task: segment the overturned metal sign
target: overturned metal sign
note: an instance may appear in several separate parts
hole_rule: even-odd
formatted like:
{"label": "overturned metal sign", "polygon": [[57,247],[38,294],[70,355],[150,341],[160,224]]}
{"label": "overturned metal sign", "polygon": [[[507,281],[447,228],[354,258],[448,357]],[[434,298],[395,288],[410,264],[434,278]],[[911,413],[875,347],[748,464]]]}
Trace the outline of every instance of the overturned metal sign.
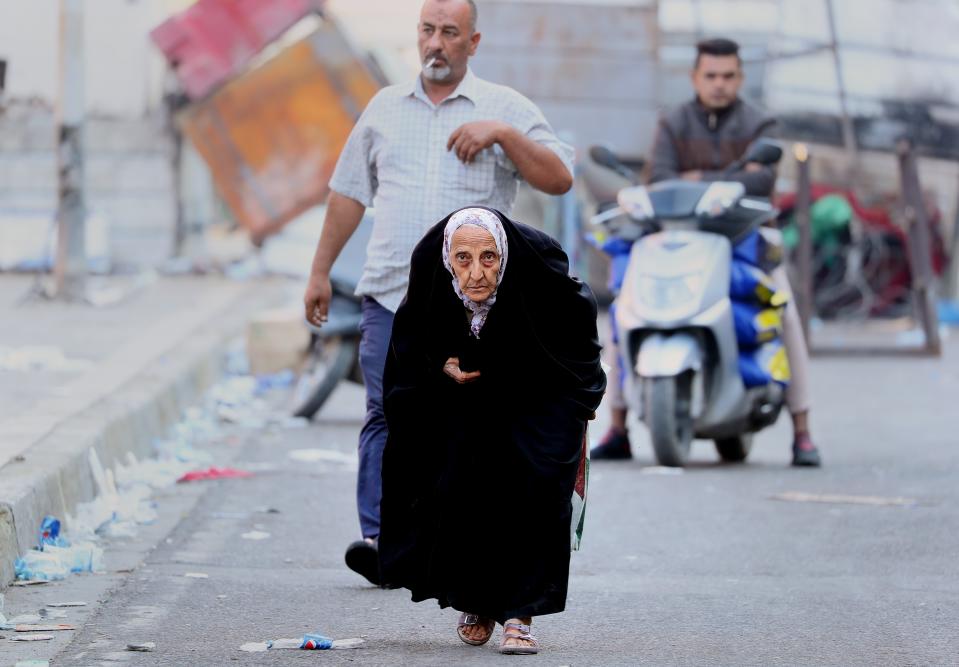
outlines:
{"label": "overturned metal sign", "polygon": [[328,183],[339,154],[357,118],[381,85],[371,69],[350,45],[333,21],[326,18],[313,33],[217,89],[213,94],[183,110],[178,119],[184,133],[210,167],[216,187],[240,224],[257,240],[272,234],[301,212],[321,202],[328,194]]}

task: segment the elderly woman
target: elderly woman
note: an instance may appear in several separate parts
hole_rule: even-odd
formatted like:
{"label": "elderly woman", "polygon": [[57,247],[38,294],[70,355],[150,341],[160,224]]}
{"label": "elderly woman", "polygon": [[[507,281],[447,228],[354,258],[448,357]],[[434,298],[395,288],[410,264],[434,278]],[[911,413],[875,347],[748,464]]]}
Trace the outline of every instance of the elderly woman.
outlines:
{"label": "elderly woman", "polygon": [[554,239],[488,208],[460,209],[431,229],[413,252],[408,293],[396,314],[384,379],[384,399],[389,438],[384,452],[382,518],[379,552],[383,581],[410,589],[414,602],[432,598],[461,612],[456,632],[466,644],[485,645],[498,622],[504,625],[500,652],[518,654],[538,653],[539,645],[530,632],[531,617],[560,612],[565,608],[571,541],[571,500],[581,460],[587,420],[591,419],[606,387],[596,336],[596,303],[588,286],[568,275],[568,258]]}

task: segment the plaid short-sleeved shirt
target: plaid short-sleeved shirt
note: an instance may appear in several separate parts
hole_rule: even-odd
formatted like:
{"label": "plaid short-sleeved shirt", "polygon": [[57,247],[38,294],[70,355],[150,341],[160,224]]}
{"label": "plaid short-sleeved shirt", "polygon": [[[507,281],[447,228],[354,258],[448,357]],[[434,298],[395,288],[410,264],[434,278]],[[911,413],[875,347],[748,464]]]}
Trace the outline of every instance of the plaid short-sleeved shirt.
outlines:
{"label": "plaid short-sleeved shirt", "polygon": [[452,132],[464,123],[481,120],[502,120],[558,155],[572,174],[573,149],[558,139],[538,108],[531,101],[510,88],[485,81],[468,72],[456,90],[437,106],[428,99],[419,76],[412,83],[385,87],[374,96],[356,124],[340,156],[329,186],[332,190],[375,209],[374,225],[357,294],[373,297],[388,310],[396,311],[406,292],[412,250],[430,227],[457,208],[473,205],[487,206],[510,214],[521,175],[498,144],[480,152],[468,166],[445,147]]}

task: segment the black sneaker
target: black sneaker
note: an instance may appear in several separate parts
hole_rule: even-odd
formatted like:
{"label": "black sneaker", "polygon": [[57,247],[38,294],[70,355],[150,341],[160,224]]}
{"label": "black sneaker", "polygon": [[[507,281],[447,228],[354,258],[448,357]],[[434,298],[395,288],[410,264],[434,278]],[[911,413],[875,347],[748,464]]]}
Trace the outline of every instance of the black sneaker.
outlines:
{"label": "black sneaker", "polygon": [[350,544],[345,553],[345,561],[348,567],[364,577],[373,585],[381,586],[378,553],[375,543],[370,543],[365,540],[357,540]]}
{"label": "black sneaker", "polygon": [[622,431],[611,427],[604,436],[598,445],[591,450],[590,457],[593,460],[627,460],[632,458],[630,442],[629,443],[628,432]]}
{"label": "black sneaker", "polygon": [[821,467],[821,458],[818,450],[807,433],[797,437],[794,441],[792,448],[792,466],[803,467]]}

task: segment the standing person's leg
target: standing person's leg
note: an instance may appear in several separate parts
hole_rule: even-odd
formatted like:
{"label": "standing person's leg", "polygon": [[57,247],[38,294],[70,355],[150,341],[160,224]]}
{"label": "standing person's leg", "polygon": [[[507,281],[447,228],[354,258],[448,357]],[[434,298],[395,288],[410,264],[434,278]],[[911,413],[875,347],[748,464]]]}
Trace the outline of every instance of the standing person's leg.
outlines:
{"label": "standing person's leg", "polygon": [[606,364],[609,369],[607,381],[607,390],[605,399],[609,405],[611,425],[597,446],[591,450],[590,457],[597,460],[620,460],[632,458],[631,449],[627,427],[628,409],[623,390],[624,372],[619,355],[615,323],[615,303],[609,309],[610,332],[603,350]]}
{"label": "standing person's leg", "polygon": [[383,374],[391,333],[394,314],[372,298],[364,297],[362,305],[361,338],[359,354],[366,392],[367,413],[359,438],[359,467],[357,481],[357,505],[363,540],[352,543],[346,553],[347,565],[376,585],[381,584],[375,542],[379,534],[380,514],[382,456],[386,442],[387,428],[383,410]]}
{"label": "standing person's leg", "polygon": [[[809,358],[798,310],[791,297],[783,316],[783,340],[791,372],[791,380],[786,392],[786,402],[792,418],[794,435],[793,446],[793,465],[802,466],[818,466],[822,463],[820,455],[812,440],[809,429],[810,392],[809,383]],[[779,266],[771,275],[779,289],[792,293],[784,266]]]}

